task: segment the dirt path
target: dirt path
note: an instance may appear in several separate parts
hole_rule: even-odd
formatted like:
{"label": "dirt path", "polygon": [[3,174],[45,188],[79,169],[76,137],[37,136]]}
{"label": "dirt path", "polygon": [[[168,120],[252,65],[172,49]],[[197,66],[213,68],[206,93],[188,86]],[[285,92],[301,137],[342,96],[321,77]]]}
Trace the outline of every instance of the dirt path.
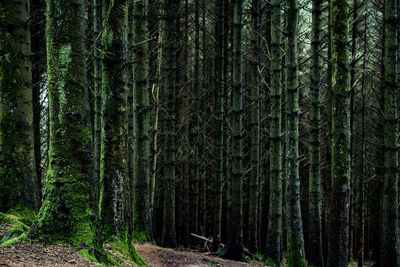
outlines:
{"label": "dirt path", "polygon": [[67,266],[85,266],[89,267],[96,266],[95,264],[88,261],[81,256],[73,247],[58,245],[44,247],[39,244],[15,244],[17,245],[1,248],[0,249],[0,266],[3,267],[8,266],[23,267],[50,266],[54,267]]}
{"label": "dirt path", "polygon": [[196,267],[211,266],[234,267],[252,267],[265,266],[261,263],[257,262],[248,263],[244,263],[233,261],[225,260],[215,256],[208,256],[207,253],[192,252],[186,251],[178,251],[170,249],[158,247],[151,244],[146,243],[144,244],[135,244],[136,249],[141,256],[150,266],[155,267]]}
{"label": "dirt path", "polygon": [[[0,267],[12,266],[19,267],[53,266],[51,267],[68,266],[70,267],[75,266],[93,267],[97,265],[88,261],[77,252],[75,248],[62,245],[44,246],[35,242],[34,244],[18,244],[8,247],[0,248]],[[197,267],[212,266],[235,267],[254,267],[263,266],[261,263],[253,262],[249,264],[225,260],[215,256],[210,256],[205,253],[186,251],[178,251],[170,249],[158,247],[154,245],[145,243],[147,244],[135,244],[137,251],[148,264],[153,267]]]}

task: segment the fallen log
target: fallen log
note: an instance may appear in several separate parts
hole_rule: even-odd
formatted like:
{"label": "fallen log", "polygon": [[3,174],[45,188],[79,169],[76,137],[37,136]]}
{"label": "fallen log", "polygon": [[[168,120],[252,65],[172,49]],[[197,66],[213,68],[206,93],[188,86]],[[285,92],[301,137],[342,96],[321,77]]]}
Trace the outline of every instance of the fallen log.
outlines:
{"label": "fallen log", "polygon": [[[244,254],[252,258],[253,260],[262,261],[259,257],[250,252],[247,248],[244,248]],[[213,239],[212,239],[202,236],[192,233],[190,233],[190,235],[196,238],[200,239],[209,243],[213,243]],[[222,247],[222,252],[227,245],[222,243],[219,243],[220,247]]]}

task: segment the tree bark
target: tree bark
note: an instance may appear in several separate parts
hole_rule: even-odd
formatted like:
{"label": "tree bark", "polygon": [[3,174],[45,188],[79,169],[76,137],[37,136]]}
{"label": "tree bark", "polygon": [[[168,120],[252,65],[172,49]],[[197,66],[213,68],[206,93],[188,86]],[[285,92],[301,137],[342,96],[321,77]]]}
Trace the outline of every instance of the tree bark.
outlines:
{"label": "tree bark", "polygon": [[347,266],[348,260],[349,216],[350,186],[350,90],[350,80],[349,78],[350,70],[348,46],[349,30],[349,15],[348,0],[331,0],[331,40],[332,86],[332,134],[331,191],[330,232],[328,250],[328,267],[339,266]]}
{"label": "tree bark", "polygon": [[398,138],[399,133],[398,124],[398,93],[397,82],[398,78],[397,69],[397,51],[398,47],[397,40],[397,0],[385,0],[384,5],[384,61],[383,59],[384,77],[383,83],[384,89],[384,124],[383,128],[384,136],[384,182],[382,208],[381,257],[380,266],[400,266],[399,249],[398,206]]}
{"label": "tree bark", "polygon": [[282,116],[281,112],[282,98],[282,91],[281,82],[282,78],[281,63],[281,32],[282,28],[281,17],[281,8],[282,4],[281,0],[273,0],[271,4],[271,65],[270,69],[271,73],[270,98],[270,149],[270,165],[270,192],[268,222],[268,231],[265,251],[264,255],[266,259],[271,259],[275,264],[279,266],[282,259],[281,243],[282,229],[282,128]]}
{"label": "tree bark", "polygon": [[242,0],[234,0],[233,5],[234,12],[233,19],[233,78],[232,101],[232,152],[231,175],[231,193],[230,216],[230,239],[227,250],[224,257],[235,260],[243,260],[243,231],[242,204],[243,170],[242,162],[243,154],[242,142],[243,138],[243,127],[242,123],[243,109],[242,67]]}
{"label": "tree bark", "polygon": [[0,103],[0,210],[4,212],[19,205],[34,210],[38,210],[40,201],[39,196],[39,190],[35,166],[33,120],[32,87],[31,37],[29,23],[29,0],[21,1],[4,1],[0,5]]}
{"label": "tree bark", "polygon": [[310,130],[310,135],[309,139],[310,151],[309,186],[309,252],[308,254],[309,264],[318,267],[323,267],[322,242],[322,218],[321,214],[322,204],[321,177],[321,154],[320,150],[321,140],[320,136],[321,128],[320,102],[321,59],[320,53],[322,42],[321,44],[322,20],[322,0],[313,0],[312,13],[312,55],[311,80]]}

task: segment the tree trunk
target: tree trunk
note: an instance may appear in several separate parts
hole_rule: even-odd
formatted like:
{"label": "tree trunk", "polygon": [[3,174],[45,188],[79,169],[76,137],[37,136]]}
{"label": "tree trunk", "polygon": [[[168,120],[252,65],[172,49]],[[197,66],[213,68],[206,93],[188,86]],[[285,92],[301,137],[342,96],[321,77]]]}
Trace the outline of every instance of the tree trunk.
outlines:
{"label": "tree trunk", "polygon": [[384,58],[383,62],[384,68],[384,125],[383,129],[384,135],[384,180],[382,210],[382,222],[381,259],[380,266],[400,266],[399,249],[398,208],[398,111],[397,70],[396,66],[397,62],[397,51],[398,47],[397,40],[397,0],[385,0],[384,9]]}
{"label": "tree trunk", "polygon": [[134,137],[135,141],[134,146],[134,166],[133,164],[135,191],[135,210],[134,227],[135,231],[134,235],[136,240],[140,242],[153,240],[152,235],[152,219],[149,206],[150,198],[150,137],[151,133],[150,120],[150,98],[148,85],[149,69],[148,21],[147,13],[148,1],[143,0],[141,1],[134,1],[133,8],[133,23],[132,27],[133,37],[133,91],[133,102],[134,122],[133,127],[135,132]]}
{"label": "tree trunk", "polygon": [[242,197],[243,169],[242,162],[243,154],[242,150],[243,128],[242,122],[243,110],[243,99],[242,76],[242,4],[242,0],[234,0],[233,7],[234,11],[233,20],[233,80],[232,103],[232,152],[231,175],[231,193],[230,216],[230,239],[227,250],[224,257],[235,260],[243,260],[243,231],[242,227],[243,223],[242,216]]}
{"label": "tree trunk", "polygon": [[130,256],[137,264],[144,263],[137,254],[132,244],[133,224],[132,182],[129,176],[128,160],[127,119],[127,73],[123,63],[127,60],[126,53],[126,36],[127,32],[126,17],[127,0],[103,0],[102,4],[103,20],[102,43],[103,50],[102,63],[102,116],[101,120],[102,130],[102,136],[100,170],[100,198],[99,202],[100,214],[100,220],[102,225],[103,237],[105,241],[111,241],[116,237],[120,239],[127,245]]}
{"label": "tree trunk", "polygon": [[176,35],[177,11],[179,7],[179,0],[166,0],[163,4],[163,10],[161,26],[162,43],[161,78],[161,85],[166,100],[164,119],[165,142],[164,163],[164,216],[162,237],[164,246],[175,248],[177,245],[176,239],[175,218],[175,164],[176,166],[175,157],[176,150],[175,139],[175,127],[176,83],[176,43]]}
{"label": "tree trunk", "polygon": [[304,244],[302,226],[300,202],[299,156],[298,145],[299,141],[299,113],[300,115],[299,102],[298,69],[297,54],[297,35],[298,5],[297,0],[289,0],[286,2],[287,22],[286,57],[286,101],[285,105],[286,115],[286,124],[285,128],[286,132],[286,159],[285,163],[286,189],[286,204],[287,240],[288,266],[305,266]]}
{"label": "tree trunk", "polygon": [[[200,138],[200,117],[199,112],[196,112],[195,117],[195,149],[194,162],[195,166],[194,171],[194,176],[193,209],[193,223],[191,231],[195,233],[199,233],[199,223],[200,203],[199,205],[200,197],[200,160],[199,156]],[[194,88],[195,104],[198,111],[200,107],[200,85],[199,80],[200,58],[200,36],[199,7],[199,0],[195,0],[195,35],[194,39],[195,44],[194,57],[194,63],[193,84]]]}
{"label": "tree trunk", "polygon": [[93,197],[94,182],[92,167],[92,149],[88,95],[86,84],[85,44],[84,40],[85,32],[84,19],[85,1],[81,0],[68,1],[48,0],[47,5],[47,29],[46,33],[47,43],[47,66],[50,116],[49,167],[46,179],[43,198],[43,204],[31,231],[33,237],[37,236],[42,240],[53,243],[58,242],[66,242],[76,247],[80,246],[96,248],[88,252],[96,255],[103,250],[96,234],[97,209]]}
{"label": "tree trunk", "polygon": [[[93,51],[94,57],[93,68],[94,90],[94,139],[93,143],[94,147],[94,175],[96,182],[96,186],[99,187],[100,177],[100,167],[101,145],[101,104],[102,96],[101,98],[102,78],[102,67],[101,56],[102,46],[101,41],[102,19],[102,0],[94,0],[93,5],[93,13],[94,47]],[[99,192],[100,188],[96,188],[95,192]],[[98,195],[95,200],[98,201]]]}
{"label": "tree trunk", "polygon": [[268,231],[265,251],[264,255],[266,259],[271,259],[275,264],[279,266],[282,258],[281,244],[282,228],[282,131],[281,127],[282,121],[281,107],[282,103],[282,91],[281,82],[282,78],[281,63],[281,29],[282,25],[281,20],[281,0],[273,0],[271,4],[271,66],[270,70],[271,74],[270,97],[270,146],[269,150],[270,158],[270,196],[269,203],[268,226]]}
{"label": "tree trunk", "polygon": [[41,92],[43,89],[43,75],[46,70],[46,48],[45,31],[43,30],[45,27],[45,0],[33,0],[31,3],[31,32],[32,64],[32,85],[33,117],[35,165],[39,196],[39,202],[41,201],[42,185],[42,176],[43,168],[41,163],[42,159],[42,150],[41,143],[42,139],[41,132],[41,119],[42,115]]}
{"label": "tree trunk", "polygon": [[258,251],[258,226],[257,228],[258,216],[259,190],[260,168],[260,81],[259,76],[260,56],[259,56],[261,47],[260,42],[260,0],[253,0],[251,10],[252,27],[251,30],[251,62],[249,73],[250,71],[250,100],[251,104],[250,117],[250,132],[251,137],[250,152],[250,185],[249,208],[248,235],[248,249],[253,252]]}
{"label": "tree trunk", "polygon": [[39,190],[35,166],[34,149],[33,115],[32,92],[32,81],[31,42],[29,22],[29,0],[21,1],[5,1],[0,4],[0,84],[0,195],[0,210],[4,212],[20,205],[33,210],[39,210]]}
{"label": "tree trunk", "polygon": [[328,250],[328,267],[339,266],[347,266],[348,262],[349,214],[350,188],[350,104],[349,55],[347,46],[349,34],[349,15],[348,0],[331,0],[331,38],[332,86],[332,136],[331,191],[330,232]]}
{"label": "tree trunk", "polygon": [[217,152],[217,164],[218,172],[215,192],[214,215],[213,251],[217,251],[221,242],[222,216],[223,186],[225,179],[225,160],[224,156],[225,134],[225,65],[226,61],[225,38],[225,0],[221,0],[216,3],[217,20],[216,25],[216,33],[217,47],[215,63],[216,69],[217,106],[217,144],[218,145]]}
{"label": "tree trunk", "polygon": [[320,168],[321,164],[321,159],[320,150],[321,140],[320,136],[321,124],[320,105],[321,107],[320,96],[321,64],[321,58],[320,54],[321,46],[322,18],[321,20],[322,10],[322,0],[313,0],[312,13],[312,56],[311,79],[310,131],[310,135],[309,139],[310,151],[309,185],[309,252],[308,254],[309,264],[318,267],[322,267],[323,265],[322,245],[321,210],[322,206],[321,179],[321,172]]}

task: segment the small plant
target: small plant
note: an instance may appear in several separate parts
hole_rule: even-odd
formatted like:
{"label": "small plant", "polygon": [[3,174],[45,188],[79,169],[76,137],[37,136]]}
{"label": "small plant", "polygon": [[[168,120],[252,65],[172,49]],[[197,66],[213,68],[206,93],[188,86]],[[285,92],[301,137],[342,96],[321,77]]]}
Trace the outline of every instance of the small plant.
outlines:
{"label": "small plant", "polygon": [[269,258],[268,257],[265,261],[265,265],[269,266],[270,267],[277,267],[277,266],[273,260]]}

